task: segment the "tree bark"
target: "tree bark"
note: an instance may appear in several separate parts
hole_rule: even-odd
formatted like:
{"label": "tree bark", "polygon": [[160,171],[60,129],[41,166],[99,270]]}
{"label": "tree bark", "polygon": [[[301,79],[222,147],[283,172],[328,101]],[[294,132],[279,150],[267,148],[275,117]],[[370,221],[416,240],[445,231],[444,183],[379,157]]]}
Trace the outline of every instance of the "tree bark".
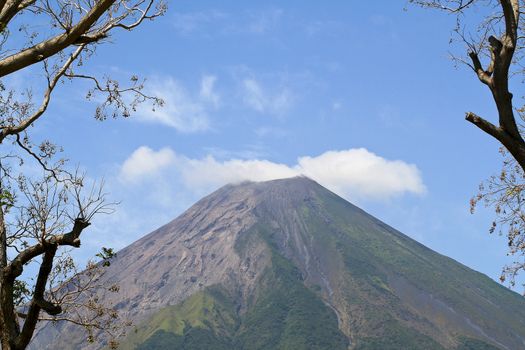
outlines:
{"label": "tree bark", "polygon": [[7,264],[7,253],[6,230],[3,207],[0,204],[0,343],[3,350],[10,350],[15,349],[14,342],[18,332],[16,319],[13,304],[13,287],[14,279],[7,278],[6,268]]}
{"label": "tree bark", "polygon": [[31,340],[36,326],[38,322],[39,313],[42,310],[53,316],[62,312],[61,308],[44,299],[44,294],[48,278],[53,266],[53,262],[57,249],[57,244],[53,244],[48,246],[44,255],[39,271],[34,293],[22,330],[17,338],[16,343],[18,349],[25,349]]}
{"label": "tree bark", "polygon": [[90,29],[103,14],[114,4],[116,0],[102,0],[97,2],[85,16],[74,26],[64,33],[44,41],[26,49],[0,60],[0,77],[4,76],[34,64],[54,55],[71,45],[77,43],[81,43],[86,40],[82,36],[88,33]]}
{"label": "tree bark", "polygon": [[513,96],[509,89],[509,73],[518,40],[520,5],[519,0],[500,0],[501,7],[505,24],[505,32],[499,39],[491,35],[488,40],[492,60],[485,71],[482,66],[477,52],[473,51],[469,53],[473,69],[482,83],[488,86],[491,92],[498,111],[499,127],[471,112],[467,113],[466,119],[488,134],[497,139],[509,152],[525,172],[525,141],[519,130],[514,113],[514,108],[512,100]]}

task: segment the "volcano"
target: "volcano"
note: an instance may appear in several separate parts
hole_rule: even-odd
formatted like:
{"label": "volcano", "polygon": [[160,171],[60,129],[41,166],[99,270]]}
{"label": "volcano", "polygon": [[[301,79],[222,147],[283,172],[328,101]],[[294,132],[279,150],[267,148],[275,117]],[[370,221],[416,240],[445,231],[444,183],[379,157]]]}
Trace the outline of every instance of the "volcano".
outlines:
{"label": "volcano", "polygon": [[[308,178],[299,177],[258,183],[249,182],[225,186],[199,201],[179,217],[118,252],[104,278],[120,283],[120,293],[114,296],[119,312],[134,321],[134,327],[121,342],[120,349],[188,349],[248,350],[253,349],[425,349],[525,349],[525,300],[519,295],[477,272],[426,247],[375,218]],[[82,334],[71,325],[56,323],[41,328],[32,344],[32,349],[102,349],[105,343],[87,344]]]}

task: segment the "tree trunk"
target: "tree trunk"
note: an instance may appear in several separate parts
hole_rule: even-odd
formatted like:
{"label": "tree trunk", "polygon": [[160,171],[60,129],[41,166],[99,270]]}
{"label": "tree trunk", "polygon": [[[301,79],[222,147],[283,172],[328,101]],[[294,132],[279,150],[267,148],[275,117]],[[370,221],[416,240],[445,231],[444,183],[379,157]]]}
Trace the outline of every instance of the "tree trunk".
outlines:
{"label": "tree trunk", "polygon": [[14,344],[17,333],[18,327],[14,311],[13,302],[13,281],[8,281],[7,278],[5,269],[7,265],[7,235],[5,225],[3,207],[0,205],[0,343],[3,350],[11,350],[15,349]]}
{"label": "tree trunk", "polygon": [[2,350],[12,350],[16,349],[14,344],[17,331],[17,325],[12,305],[13,288],[9,283],[5,283],[2,278],[0,290],[0,328],[1,346]]}

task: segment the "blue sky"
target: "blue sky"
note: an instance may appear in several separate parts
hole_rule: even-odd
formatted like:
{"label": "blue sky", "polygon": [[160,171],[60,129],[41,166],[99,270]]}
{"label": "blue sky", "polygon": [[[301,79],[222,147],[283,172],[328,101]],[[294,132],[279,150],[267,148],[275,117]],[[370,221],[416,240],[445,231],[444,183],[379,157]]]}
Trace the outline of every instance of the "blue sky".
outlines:
{"label": "blue sky", "polygon": [[[405,1],[333,1],[329,2],[279,1],[180,1],[172,2],[165,16],[130,33],[120,32],[100,48],[84,68],[91,73],[124,79],[135,73],[147,79],[147,90],[165,99],[166,107],[154,113],[145,105],[132,118],[98,122],[93,119],[94,104],[85,101],[85,84],[64,85],[57,93],[48,114],[33,130],[35,137],[49,137],[62,145],[73,164],[81,164],[91,178],[104,177],[112,198],[121,202],[115,215],[98,218],[83,240],[82,257],[92,256],[100,245],[121,248],[174,218],[195,201],[226,182],[247,178],[256,180],[306,174],[382,220],[433,249],[497,279],[506,260],[506,240],[488,233],[492,213],[482,209],[471,216],[468,203],[481,181],[499,170],[501,161],[497,143],[464,120],[464,112],[471,110],[492,120],[495,114],[489,94],[466,67],[455,68],[448,52],[463,53],[463,48],[448,44],[455,19],[444,14],[408,6]],[[36,73],[24,72],[31,79],[37,79]]]}

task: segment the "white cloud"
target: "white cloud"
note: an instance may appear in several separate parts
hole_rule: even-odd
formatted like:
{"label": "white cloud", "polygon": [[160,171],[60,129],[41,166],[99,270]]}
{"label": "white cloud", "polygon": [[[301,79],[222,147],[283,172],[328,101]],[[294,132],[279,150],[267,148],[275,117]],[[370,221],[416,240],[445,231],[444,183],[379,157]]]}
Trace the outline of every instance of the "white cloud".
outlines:
{"label": "white cloud", "polygon": [[293,98],[289,90],[282,87],[280,91],[273,95],[267,93],[260,84],[259,82],[251,78],[243,80],[242,84],[243,92],[243,98],[245,105],[253,109],[258,112],[263,113],[267,112],[275,114],[282,114],[291,106]]}
{"label": "white cloud", "polygon": [[267,34],[276,28],[282,22],[284,11],[280,9],[275,8],[273,9],[267,9],[256,11],[245,11],[239,16],[229,13],[212,9],[204,11],[181,13],[174,14],[171,21],[174,29],[180,35],[193,35],[198,34],[210,37],[214,35],[230,35],[249,34],[256,35]]}
{"label": "white cloud", "polygon": [[338,101],[336,101],[332,103],[332,110],[336,111],[341,109],[342,107],[342,103]]}
{"label": "white cloud", "polygon": [[220,102],[220,98],[218,94],[214,91],[215,83],[217,79],[216,76],[208,75],[204,75],[201,81],[200,94],[201,99],[205,101],[210,102],[213,106],[217,107]]}
{"label": "white cloud", "polygon": [[414,164],[409,164],[400,160],[387,160],[363,148],[340,151],[328,151],[316,157],[302,157],[298,159],[297,169],[303,174],[317,181],[337,193],[348,197],[386,198],[407,192],[422,194],[426,192],[419,170]]}
{"label": "white cloud", "polygon": [[172,179],[176,178],[188,189],[197,193],[203,194],[225,184],[239,182],[247,180],[256,181],[264,181],[301,175],[310,177],[329,189],[350,200],[369,199],[382,200],[407,193],[423,194],[427,191],[422,180],[420,172],[416,166],[400,160],[387,160],[363,148],[338,151],[329,151],[315,157],[306,156],[298,158],[297,163],[291,166],[266,160],[252,160],[232,159],[221,161],[210,155],[200,159],[193,159],[181,155],[177,155],[169,149],[165,149],[155,152],[146,147],[141,147],[126,160],[122,168],[122,176],[134,179],[160,171],[165,167],[170,166],[169,175]]}
{"label": "white cloud", "polygon": [[257,136],[262,138],[263,137],[270,137],[281,138],[286,136],[289,134],[283,129],[274,127],[262,126],[263,127],[256,128],[254,131]]}
{"label": "white cloud", "polygon": [[229,14],[220,11],[214,10],[207,11],[188,13],[175,13],[172,18],[172,22],[175,29],[179,34],[186,35],[193,33],[216,22],[223,21],[229,18]]}
{"label": "white cloud", "polygon": [[302,25],[307,35],[312,36],[318,35],[333,36],[339,36],[344,29],[345,31],[345,23],[343,22],[331,20],[313,20],[315,21],[310,21],[303,24]]}
{"label": "white cloud", "polygon": [[281,9],[272,9],[270,10],[264,11],[256,13],[252,13],[251,20],[248,26],[249,31],[253,33],[260,34],[264,34],[277,26],[281,19],[283,15],[284,11]]}
{"label": "white cloud", "polygon": [[135,182],[145,177],[156,175],[160,170],[164,169],[175,162],[175,153],[169,148],[165,148],[155,151],[150,148],[145,146],[141,146],[131,154],[129,158],[122,165],[120,173],[120,178],[127,182]]}
{"label": "white cloud", "polygon": [[243,85],[245,92],[244,100],[247,105],[260,112],[263,112],[266,104],[265,97],[260,86],[255,80],[251,79],[244,79]]}
{"label": "white cloud", "polygon": [[185,158],[179,160],[178,167],[184,184],[191,189],[210,188],[217,187],[229,183],[235,183],[247,180],[256,181],[263,181],[280,178],[284,178],[296,176],[297,172],[286,165],[264,160],[249,160],[233,159],[220,162],[210,155],[202,159],[191,159]]}
{"label": "white cloud", "polygon": [[[149,82],[147,93],[163,99],[165,103],[163,107],[159,107],[154,110],[144,104],[140,105],[137,115],[138,119],[143,121],[162,124],[176,129],[181,132],[196,132],[209,129],[209,120],[206,108],[206,102],[201,100],[200,96],[195,97],[191,96],[185,88],[178,82],[172,78],[166,78],[164,79],[154,79]],[[213,81],[210,86],[209,92],[213,94]]]}

